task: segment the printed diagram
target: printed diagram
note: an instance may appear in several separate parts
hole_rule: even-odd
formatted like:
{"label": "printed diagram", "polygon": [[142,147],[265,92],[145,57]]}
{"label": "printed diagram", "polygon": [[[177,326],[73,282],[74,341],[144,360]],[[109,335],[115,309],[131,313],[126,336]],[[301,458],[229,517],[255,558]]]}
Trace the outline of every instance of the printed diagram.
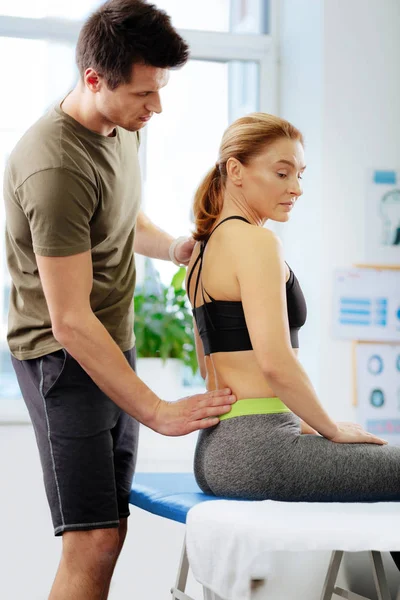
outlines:
{"label": "printed diagram", "polygon": [[363,262],[373,264],[400,265],[400,170],[368,170],[365,209],[365,254]]}
{"label": "printed diagram", "polygon": [[393,444],[400,445],[400,345],[394,344],[356,343],[356,369],[357,411],[357,420],[367,431],[383,437]]}
{"label": "printed diagram", "polygon": [[400,342],[400,269],[368,268],[349,268],[335,271],[334,275],[333,296],[333,336],[340,339],[387,341]]}
{"label": "printed diagram", "polygon": [[381,228],[382,226],[381,243],[386,246],[395,245],[400,245],[400,188],[386,193],[382,198],[380,206]]}

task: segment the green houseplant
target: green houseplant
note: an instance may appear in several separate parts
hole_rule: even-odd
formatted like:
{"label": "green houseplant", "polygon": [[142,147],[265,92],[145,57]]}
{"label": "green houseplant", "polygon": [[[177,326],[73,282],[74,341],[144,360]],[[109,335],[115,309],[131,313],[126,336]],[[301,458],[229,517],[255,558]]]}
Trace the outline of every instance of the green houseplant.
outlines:
{"label": "green houseplant", "polygon": [[165,285],[161,282],[159,274],[153,265],[151,259],[146,258],[145,265],[145,274],[143,284],[136,289],[134,300],[135,320],[134,329],[136,338],[137,358],[146,358],[153,357],[162,359],[164,364],[168,358],[179,359],[185,365],[190,367],[194,375],[198,368],[194,339],[192,313],[183,284],[185,277],[186,270],[182,267],[175,273],[169,285]]}

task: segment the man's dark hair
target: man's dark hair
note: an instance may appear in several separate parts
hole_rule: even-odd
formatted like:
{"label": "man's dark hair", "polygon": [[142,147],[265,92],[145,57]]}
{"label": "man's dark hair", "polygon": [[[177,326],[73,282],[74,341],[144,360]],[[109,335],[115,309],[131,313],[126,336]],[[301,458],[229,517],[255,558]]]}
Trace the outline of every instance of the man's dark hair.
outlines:
{"label": "man's dark hair", "polygon": [[88,18],[81,30],[76,49],[76,60],[82,78],[87,67],[92,67],[104,78],[109,89],[114,89],[121,84],[130,82],[133,63],[143,63],[151,66],[170,69],[183,66],[189,58],[189,47],[173,27],[169,16],[162,10],[144,0],[109,0]]}

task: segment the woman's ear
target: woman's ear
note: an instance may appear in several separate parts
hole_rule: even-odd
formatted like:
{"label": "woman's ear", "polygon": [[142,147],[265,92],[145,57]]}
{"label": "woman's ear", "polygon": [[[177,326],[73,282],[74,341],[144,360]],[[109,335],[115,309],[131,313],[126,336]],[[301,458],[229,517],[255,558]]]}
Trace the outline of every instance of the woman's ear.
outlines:
{"label": "woman's ear", "polygon": [[235,186],[242,187],[242,165],[235,157],[230,157],[226,164],[226,168],[227,176]]}

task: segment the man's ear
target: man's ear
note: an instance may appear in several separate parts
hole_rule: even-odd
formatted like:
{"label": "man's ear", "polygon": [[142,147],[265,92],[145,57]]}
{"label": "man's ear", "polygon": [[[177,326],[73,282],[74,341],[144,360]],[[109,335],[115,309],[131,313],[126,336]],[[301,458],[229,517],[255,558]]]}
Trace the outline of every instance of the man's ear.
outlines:
{"label": "man's ear", "polygon": [[94,93],[98,92],[100,90],[102,83],[102,77],[92,68],[86,68],[83,79],[85,84],[88,89]]}

